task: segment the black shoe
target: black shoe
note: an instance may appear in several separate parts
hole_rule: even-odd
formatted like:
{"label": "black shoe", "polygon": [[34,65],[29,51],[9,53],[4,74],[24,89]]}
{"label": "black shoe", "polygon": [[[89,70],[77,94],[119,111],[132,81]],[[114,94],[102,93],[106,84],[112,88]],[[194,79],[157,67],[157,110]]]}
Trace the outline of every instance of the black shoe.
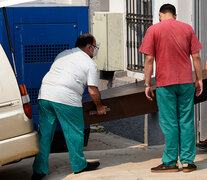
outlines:
{"label": "black shoe", "polygon": [[183,172],[191,172],[197,169],[197,166],[195,164],[191,164],[185,163],[183,165]]}
{"label": "black shoe", "polygon": [[88,162],[86,167],[82,170],[78,172],[73,172],[76,174],[86,171],[91,171],[97,169],[97,168],[100,164],[100,162],[99,161],[96,161],[92,162]]}
{"label": "black shoe", "polygon": [[31,179],[34,180],[42,180],[43,177],[47,175],[42,173],[41,174],[35,173],[33,174]]}
{"label": "black shoe", "polygon": [[176,165],[170,166],[166,166],[164,163],[156,167],[151,168],[151,172],[159,172],[157,173],[164,172],[178,172],[179,170],[178,166]]}

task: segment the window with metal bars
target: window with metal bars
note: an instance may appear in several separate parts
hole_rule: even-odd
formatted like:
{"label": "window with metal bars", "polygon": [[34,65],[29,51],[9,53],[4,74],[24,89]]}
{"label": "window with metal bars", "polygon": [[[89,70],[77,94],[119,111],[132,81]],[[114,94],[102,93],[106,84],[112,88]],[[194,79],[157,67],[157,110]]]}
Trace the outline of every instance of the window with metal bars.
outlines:
{"label": "window with metal bars", "polygon": [[152,0],[127,0],[126,3],[126,9],[127,33],[127,69],[132,71],[143,72],[144,70],[144,55],[142,54],[138,51],[142,42],[147,29],[152,25]]}

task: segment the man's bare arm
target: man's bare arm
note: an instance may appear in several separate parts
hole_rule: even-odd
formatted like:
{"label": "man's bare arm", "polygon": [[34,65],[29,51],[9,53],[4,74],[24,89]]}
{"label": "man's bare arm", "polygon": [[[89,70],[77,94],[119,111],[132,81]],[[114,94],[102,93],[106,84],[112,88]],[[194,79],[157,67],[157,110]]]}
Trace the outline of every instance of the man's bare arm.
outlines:
{"label": "man's bare arm", "polygon": [[145,94],[148,100],[152,101],[153,100],[152,97],[154,97],[153,88],[152,90],[151,83],[151,78],[153,71],[153,65],[154,57],[149,55],[146,55],[145,60],[145,70],[144,68],[145,74],[145,83],[147,87],[145,89]]}
{"label": "man's bare arm", "polygon": [[101,102],[101,96],[99,91],[97,87],[93,86],[88,86],[88,90],[91,98],[94,103],[96,106],[97,112],[99,115],[106,114],[106,106],[103,106]]}
{"label": "man's bare arm", "polygon": [[193,64],[196,74],[196,80],[195,84],[196,96],[198,96],[202,93],[203,89],[202,76],[202,66],[201,59],[199,53],[199,52],[192,54]]}

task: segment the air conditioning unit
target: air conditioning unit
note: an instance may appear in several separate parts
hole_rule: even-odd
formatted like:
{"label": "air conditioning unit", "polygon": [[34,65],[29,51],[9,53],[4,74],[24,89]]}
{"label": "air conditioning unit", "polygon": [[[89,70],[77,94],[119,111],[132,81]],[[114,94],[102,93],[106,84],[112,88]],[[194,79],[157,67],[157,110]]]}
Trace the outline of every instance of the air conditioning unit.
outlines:
{"label": "air conditioning unit", "polygon": [[111,71],[124,70],[124,44],[123,23],[123,13],[100,12],[99,12],[95,12],[93,16],[93,34],[96,39],[97,43],[99,46],[99,50],[98,54],[94,59],[98,66],[99,71],[100,70],[107,71]]}

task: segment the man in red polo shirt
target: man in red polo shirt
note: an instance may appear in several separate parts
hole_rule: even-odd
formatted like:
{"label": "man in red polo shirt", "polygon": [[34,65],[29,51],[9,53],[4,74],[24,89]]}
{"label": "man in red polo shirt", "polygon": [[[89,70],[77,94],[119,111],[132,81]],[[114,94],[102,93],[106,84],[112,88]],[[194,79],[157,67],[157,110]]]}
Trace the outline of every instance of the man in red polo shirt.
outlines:
{"label": "man in red polo shirt", "polygon": [[[161,22],[150,27],[147,31],[139,51],[146,55],[145,62],[145,92],[146,96],[149,100],[153,100],[153,90],[150,84],[151,82],[151,77],[153,70],[153,62],[155,57],[156,67],[156,95],[159,112],[159,120],[160,126],[165,136],[166,145],[164,151],[162,159],[162,164],[151,169],[152,172],[178,172],[179,170],[177,164],[178,156],[180,157],[180,161],[183,166],[183,172],[191,172],[197,168],[194,162],[196,151],[194,125],[194,90],[198,97],[202,92],[203,88],[202,81],[202,66],[199,52],[202,48],[202,47],[191,26],[176,20],[176,10],[174,6],[170,4],[164,4],[160,9],[159,16]],[[192,75],[192,66],[190,56],[192,56],[194,68],[196,72],[196,80],[195,85]]]}

